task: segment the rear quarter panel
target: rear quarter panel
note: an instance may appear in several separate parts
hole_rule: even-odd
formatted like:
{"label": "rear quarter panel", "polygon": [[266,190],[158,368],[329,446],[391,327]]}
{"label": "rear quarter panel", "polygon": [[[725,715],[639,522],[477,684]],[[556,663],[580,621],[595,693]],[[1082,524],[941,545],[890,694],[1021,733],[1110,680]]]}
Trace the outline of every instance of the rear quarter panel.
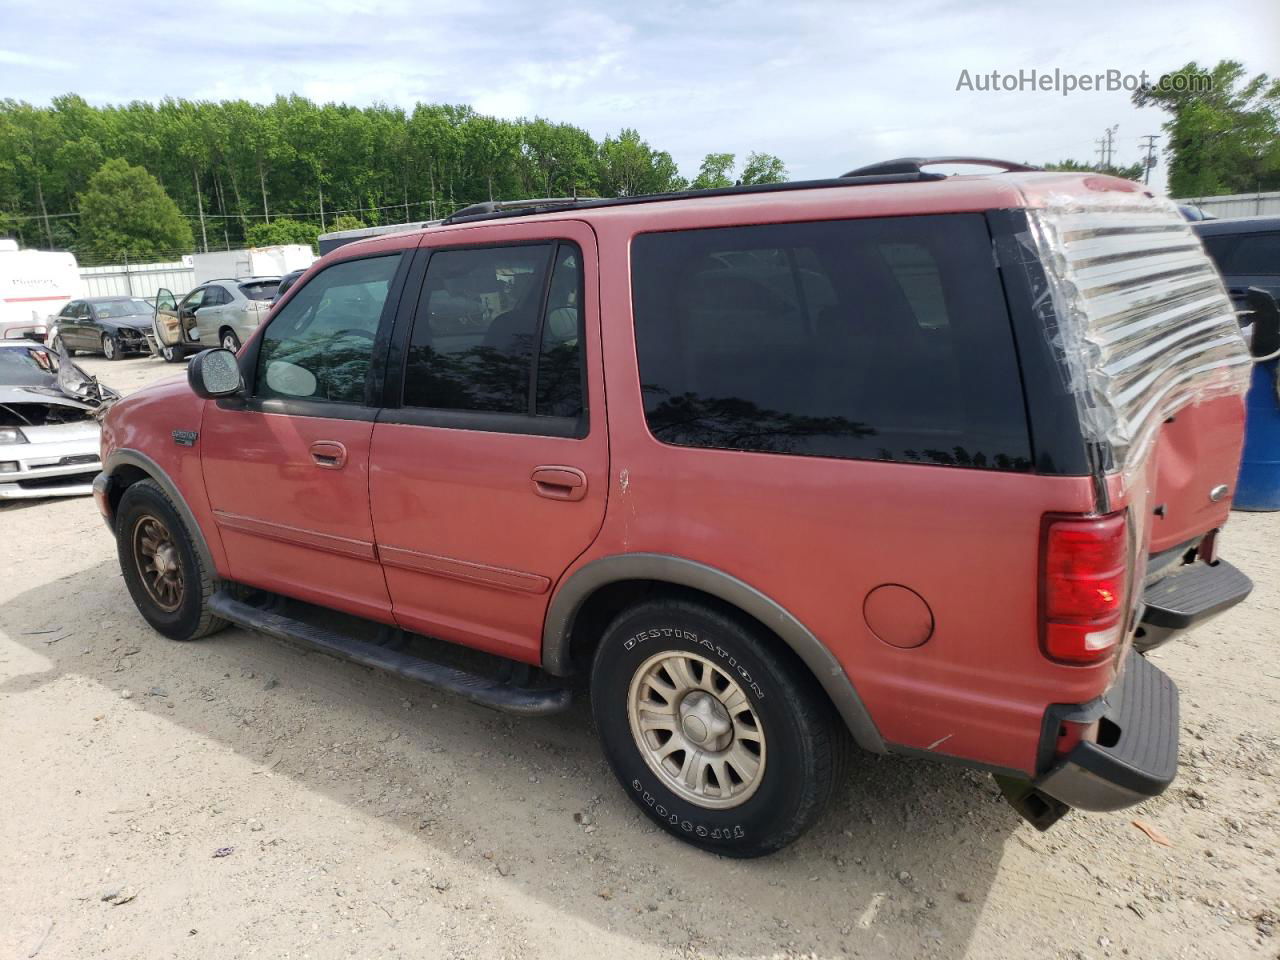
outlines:
{"label": "rear quarter panel", "polygon": [[[1049,477],[925,465],[809,458],[676,447],[655,441],[645,425],[632,326],[628,252],[632,226],[597,223],[601,244],[603,343],[611,443],[610,491],[604,528],[574,571],[601,557],[638,551],[676,555],[722,570],[756,588],[792,613],[837,656],[886,742],[1011,770],[1034,772],[1043,711],[1049,703],[1088,701],[1106,689],[1115,674],[1115,661],[1084,667],[1055,665],[1040,652],[1038,629],[1038,562],[1042,517],[1047,512],[1088,512],[1095,506],[1092,482],[1084,477]],[[906,586],[926,600],[934,621],[932,636],[921,646],[905,650],[878,639],[864,619],[864,603],[871,590],[886,583]]]}

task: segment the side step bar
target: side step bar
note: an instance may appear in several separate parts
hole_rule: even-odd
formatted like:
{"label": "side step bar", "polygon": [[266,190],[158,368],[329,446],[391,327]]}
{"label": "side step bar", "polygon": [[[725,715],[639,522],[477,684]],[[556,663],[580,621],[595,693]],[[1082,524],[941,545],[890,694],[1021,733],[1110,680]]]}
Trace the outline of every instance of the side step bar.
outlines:
{"label": "side step bar", "polygon": [[308,647],[456,694],[476,703],[509,713],[527,716],[551,714],[568,709],[572,691],[564,687],[536,689],[516,687],[499,681],[369,643],[329,629],[314,626],[275,612],[262,609],[238,600],[225,590],[219,590],[209,598],[210,609],[220,617],[245,628]]}

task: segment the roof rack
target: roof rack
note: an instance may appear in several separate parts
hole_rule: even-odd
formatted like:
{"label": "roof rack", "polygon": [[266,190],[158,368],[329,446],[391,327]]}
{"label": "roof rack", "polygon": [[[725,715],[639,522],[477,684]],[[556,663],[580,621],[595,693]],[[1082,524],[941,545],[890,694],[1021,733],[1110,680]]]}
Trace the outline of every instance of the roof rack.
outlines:
{"label": "roof rack", "polygon": [[456,211],[447,219],[451,220],[455,217],[468,217],[480,214],[485,214],[536,206],[565,205],[576,203],[581,198],[575,197],[538,198],[502,201],[487,201],[471,204]]}
{"label": "roof rack", "polygon": [[944,175],[915,170],[911,171],[779,183],[743,185],[614,198],[573,198],[494,202],[475,204],[461,209],[441,222],[445,225],[559,211],[660,202],[696,198],[796,191],[801,190],[938,180],[945,179]]}
{"label": "roof rack", "polygon": [[1042,168],[1014,162],[991,158],[956,156],[942,156],[940,157],[905,157],[881,162],[857,168],[841,175],[845,178],[901,173],[922,173],[925,166],[951,165],[980,166],[996,167],[1009,172],[1036,171]]}

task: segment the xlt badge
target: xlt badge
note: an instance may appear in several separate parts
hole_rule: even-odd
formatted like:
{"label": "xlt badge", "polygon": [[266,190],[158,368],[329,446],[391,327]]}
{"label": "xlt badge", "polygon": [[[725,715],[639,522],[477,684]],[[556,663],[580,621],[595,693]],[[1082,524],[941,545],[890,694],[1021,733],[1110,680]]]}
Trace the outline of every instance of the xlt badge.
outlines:
{"label": "xlt badge", "polygon": [[174,430],[171,435],[174,441],[177,445],[190,447],[193,446],[198,438],[198,432],[189,430]]}

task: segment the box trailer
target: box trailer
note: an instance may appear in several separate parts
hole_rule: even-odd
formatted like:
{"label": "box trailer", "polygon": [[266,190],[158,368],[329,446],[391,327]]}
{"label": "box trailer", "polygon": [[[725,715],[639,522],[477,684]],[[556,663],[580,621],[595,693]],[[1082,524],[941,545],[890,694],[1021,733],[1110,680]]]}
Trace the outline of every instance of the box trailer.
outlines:
{"label": "box trailer", "polygon": [[33,339],[44,341],[50,318],[72,299],[83,295],[83,286],[76,258],[70,253],[19,249],[16,240],[0,239],[0,339]]}
{"label": "box trailer", "polygon": [[305,269],[318,258],[307,244],[291,244],[193,254],[189,257],[194,274],[194,285],[198,286],[214,279],[238,279],[250,277],[280,276],[297,269]]}

